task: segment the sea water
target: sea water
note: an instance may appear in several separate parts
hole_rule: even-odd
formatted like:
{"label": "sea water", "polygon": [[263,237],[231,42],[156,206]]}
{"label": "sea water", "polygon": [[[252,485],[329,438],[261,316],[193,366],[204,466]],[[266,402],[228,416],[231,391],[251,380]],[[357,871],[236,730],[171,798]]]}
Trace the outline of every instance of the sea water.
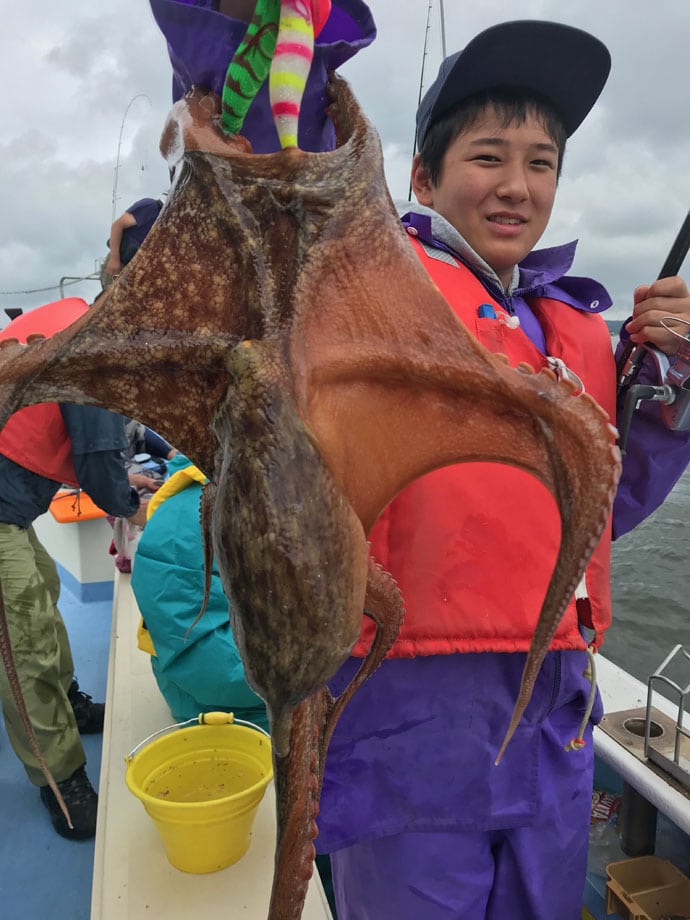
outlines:
{"label": "sea water", "polygon": [[[612,549],[612,576],[613,626],[607,633],[602,651],[604,655],[645,683],[675,645],[682,644],[690,651],[690,469],[684,473],[663,504],[635,529],[615,542]],[[690,662],[686,662],[685,677],[677,677],[686,684],[690,682]]]}

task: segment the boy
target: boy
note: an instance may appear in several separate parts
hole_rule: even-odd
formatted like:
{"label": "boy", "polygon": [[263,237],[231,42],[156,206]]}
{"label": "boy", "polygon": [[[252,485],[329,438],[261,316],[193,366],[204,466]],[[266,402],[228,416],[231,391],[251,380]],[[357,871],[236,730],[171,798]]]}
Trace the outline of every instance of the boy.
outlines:
{"label": "boy", "polygon": [[[586,573],[586,596],[570,604],[551,647],[526,714],[499,767],[493,764],[516,698],[525,657],[557,551],[560,527],[554,504],[541,485],[517,469],[487,464],[464,464],[435,471],[413,483],[386,509],[371,533],[372,553],[400,586],[408,613],[390,657],[350,701],[336,727],[327,762],[316,847],[331,854],[339,920],[451,920],[573,920],[580,917],[586,862],[593,771],[592,726],[603,714],[599,698],[588,720],[587,643],[598,648],[611,618],[608,565],[610,533],[603,538]],[[582,383],[613,415],[615,411],[615,370],[608,331],[598,314],[612,303],[603,287],[590,279],[566,277],[574,256],[574,244],[532,253],[549,221],[567,137],[576,130],[602,91],[611,65],[607,48],[593,36],[562,24],[514,21],[494,26],[445,61],[416,113],[419,151],[412,164],[412,185],[420,207],[408,207],[402,219],[418,255],[458,316],[487,347],[539,368],[549,363]],[[671,436],[675,458],[658,475],[664,484],[632,481],[624,469],[619,505],[622,533],[659,503],[679,476],[690,455],[687,433],[668,432],[652,421],[655,441],[630,443],[629,453],[660,454]],[[657,322],[665,314],[690,319],[690,296],[681,278],[668,278],[638,290],[629,334],[673,354],[676,343]],[[331,686],[337,693],[348,683],[368,645],[364,636]],[[572,740],[585,737],[584,750],[565,750]]]}

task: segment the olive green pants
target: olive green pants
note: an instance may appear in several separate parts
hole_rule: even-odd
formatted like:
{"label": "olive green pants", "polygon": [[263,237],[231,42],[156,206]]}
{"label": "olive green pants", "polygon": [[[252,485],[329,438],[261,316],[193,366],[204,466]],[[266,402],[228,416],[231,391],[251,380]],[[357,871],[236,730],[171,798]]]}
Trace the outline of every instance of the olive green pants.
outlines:
{"label": "olive green pants", "polygon": [[[37,538],[33,528],[26,529],[0,522],[0,582],[15,664],[28,713],[45,760],[57,782],[67,779],[86,759],[67,692],[73,677],[73,659],[65,626],[57,606],[60,584],[55,564]],[[32,783],[38,786],[45,785],[46,781],[31,749],[12,694],[4,666],[0,665],[0,695],[7,734]]]}

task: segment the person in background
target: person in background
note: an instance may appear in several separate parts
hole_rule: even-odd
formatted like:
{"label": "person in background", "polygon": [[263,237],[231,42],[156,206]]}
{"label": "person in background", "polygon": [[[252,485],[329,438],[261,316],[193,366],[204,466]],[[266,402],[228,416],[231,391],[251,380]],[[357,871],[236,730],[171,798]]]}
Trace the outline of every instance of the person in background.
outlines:
{"label": "person in background", "polygon": [[178,453],[168,464],[169,477],[149,503],[147,525],[141,536],[135,555],[131,584],[142,618],[139,636],[140,647],[150,655],[154,676],[175,720],[184,721],[210,711],[233,711],[237,717],[268,727],[264,703],[247,685],[241,660],[230,628],[229,607],[217,570],[213,569],[207,610],[196,623],[203,599],[204,569],[200,517],[200,500],[205,477],[186,457]]}
{"label": "person in background", "polygon": [[[139,490],[141,496],[150,495],[158,490],[167,470],[167,461],[177,454],[177,449],[155,432],[134,419],[125,418],[125,430],[127,445],[124,456],[129,478],[130,484]],[[114,531],[109,551],[115,558],[116,569],[124,573],[131,572],[132,560],[142,529],[124,518],[107,517]],[[148,464],[141,465],[136,458],[146,454],[156,465],[154,469]]]}
{"label": "person in background", "polygon": [[[517,699],[524,663],[559,546],[560,524],[554,502],[539,482],[514,467],[474,463],[441,468],[413,482],[387,507],[370,534],[372,554],[400,587],[407,611],[401,632],[386,660],[352,698],[336,726],[327,757],[315,847],[331,855],[339,920],[466,920],[579,920],[585,879],[593,777],[592,725],[603,715],[599,696],[589,705],[588,648],[597,649],[611,620],[609,573],[610,529],[594,551],[577,603],[573,597],[551,644],[528,708],[499,766],[494,763]],[[569,276],[576,244],[534,250],[550,219],[566,143],[597,100],[609,74],[610,56],[602,42],[587,33],[562,24],[524,21],[501,23],[479,34],[461,51],[447,58],[417,109],[418,152],[412,163],[412,186],[419,204],[404,204],[401,218],[415,252],[459,319],[488,348],[541,369],[556,360],[615,418],[616,374],[608,329],[599,313],[612,304],[606,289],[591,279]],[[690,435],[666,430],[655,414],[632,429],[614,514],[616,533],[623,532],[659,505],[690,459]],[[637,289],[627,332],[673,355],[678,343],[658,322],[666,314],[690,321],[690,298],[685,281],[675,276]],[[372,634],[366,626],[350,658],[330,684],[336,695],[352,680]]]}
{"label": "person in background", "polygon": [[137,490],[130,485],[122,456],[126,444],[123,418],[98,408],[68,404],[46,403],[16,412],[0,434],[0,583],[14,656],[27,709],[45,759],[69,809],[74,827],[70,829],[29,747],[4,669],[0,675],[0,693],[7,734],[32,783],[40,787],[40,798],[48,810],[55,829],[61,836],[78,840],[95,835],[97,796],[85,771],[86,758],[79,734],[102,732],[104,708],[78,687],[69,639],[58,606],[60,583],[55,563],[39,541],[32,526],[34,519],[46,512],[56,492],[63,483],[83,488],[104,511],[144,525],[146,503],[140,502]]}
{"label": "person in background", "polygon": [[163,199],[144,198],[136,201],[125,210],[112,224],[108,241],[109,253],[102,272],[102,285],[105,290],[120,272],[132,259],[145,239],[163,207]]}
{"label": "person in background", "polygon": [[177,453],[177,449],[158,434],[138,421],[130,418],[125,418],[125,431],[128,444],[125,454],[125,458],[129,463],[139,454],[147,454],[160,461],[170,461]]}
{"label": "person in background", "polygon": [[[154,224],[164,203],[162,199],[143,198],[135,202],[113,222],[108,242],[109,254],[101,274],[102,289],[92,306],[96,305],[121,270],[132,260]],[[139,490],[140,494],[149,494],[155,492],[161,483],[158,479],[136,465],[132,470],[134,456],[145,452],[166,460],[176,454],[176,449],[156,433],[136,420],[124,418],[127,444],[124,454],[129,473],[130,484]],[[126,518],[108,515],[108,521],[113,526],[114,535],[108,552],[115,557],[115,564],[119,571],[126,573],[131,572],[131,560],[141,529]]]}
{"label": "person in background", "polygon": [[[135,202],[113,222],[108,242],[109,254],[101,274],[102,290],[93,305],[97,303],[118,274],[132,259],[149,233],[163,206],[163,199],[144,198]],[[125,455],[128,468],[132,466],[134,455],[146,452],[166,460],[174,455],[176,449],[157,434],[136,420],[125,418],[127,444]],[[131,572],[131,558],[141,530],[125,518],[108,515],[108,519],[114,530],[114,536],[109,549],[110,554],[115,556],[115,564],[119,571],[126,573]],[[130,484],[144,494],[156,491],[160,483],[153,477],[137,467],[129,472]]]}
{"label": "person in background", "polygon": [[[27,709],[41,749],[71,814],[73,828],[69,827],[27,741],[4,667],[0,669],[0,696],[7,735],[31,782],[40,788],[40,798],[49,813],[54,828],[63,838],[80,839],[95,836],[98,797],[85,771],[86,758],[79,734],[102,732],[105,706],[94,701],[78,686],[68,634],[58,608],[60,583],[56,565],[37,537],[32,523],[48,510],[54,495],[63,484],[84,489],[103,510],[143,526],[147,504],[130,484],[123,455],[127,443],[123,418],[103,409],[66,403],[42,403],[15,412],[0,433],[0,588],[16,666]],[[84,302],[68,300],[42,307],[20,318],[16,330],[11,323],[0,335],[1,339],[19,336],[23,342],[30,333],[49,335],[89,307]]]}

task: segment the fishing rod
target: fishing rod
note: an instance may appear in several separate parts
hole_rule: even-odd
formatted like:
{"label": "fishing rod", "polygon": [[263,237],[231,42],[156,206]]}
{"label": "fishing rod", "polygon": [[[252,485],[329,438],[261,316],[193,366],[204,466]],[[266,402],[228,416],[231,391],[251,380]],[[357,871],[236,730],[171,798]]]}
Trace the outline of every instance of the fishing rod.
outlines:
{"label": "fishing rod", "polygon": [[442,61],[447,57],[446,43],[445,22],[445,17],[444,4],[443,0],[440,0],[439,4],[440,12],[441,41],[442,51]]}
{"label": "fishing rod", "polygon": [[[625,394],[620,426],[619,443],[621,454],[625,454],[633,414],[642,401],[656,401],[662,403],[661,412],[662,421],[672,430],[690,430],[690,323],[677,317],[669,316],[661,318],[661,326],[681,340],[672,366],[667,355],[650,343],[639,344],[629,341],[617,363],[618,396]],[[689,211],[662,267],[657,280],[677,275],[690,249],[690,215]],[[659,378],[663,383],[656,385],[641,385],[635,383],[646,353],[650,354],[654,360]],[[688,331],[682,335],[668,324],[678,323],[688,327]]]}
{"label": "fishing rod", "polygon": [[[647,345],[629,341],[618,360],[617,368],[618,392],[633,383],[640,369]],[[689,210],[665,261],[657,280],[677,275],[690,249],[690,212]]]}
{"label": "fishing rod", "polygon": [[[421,101],[423,89],[425,66],[427,55],[428,44],[433,0],[429,0],[427,14],[426,26],[421,68],[417,107],[418,108]],[[414,158],[417,148],[417,141],[418,137],[416,128],[415,127],[412,152],[412,158]],[[412,180],[411,177],[408,189],[408,201],[412,201]]]}
{"label": "fishing rod", "polygon": [[[427,13],[427,17],[420,78],[417,106],[418,107],[421,102],[423,91],[425,66],[428,50],[428,46],[433,0],[429,0]],[[442,61],[447,57],[446,48],[445,15],[443,0],[440,0],[440,21],[441,33]],[[413,159],[417,151],[417,131],[415,127],[415,132],[413,142],[412,157]],[[408,191],[408,201],[412,201],[412,181],[410,180]]]}

